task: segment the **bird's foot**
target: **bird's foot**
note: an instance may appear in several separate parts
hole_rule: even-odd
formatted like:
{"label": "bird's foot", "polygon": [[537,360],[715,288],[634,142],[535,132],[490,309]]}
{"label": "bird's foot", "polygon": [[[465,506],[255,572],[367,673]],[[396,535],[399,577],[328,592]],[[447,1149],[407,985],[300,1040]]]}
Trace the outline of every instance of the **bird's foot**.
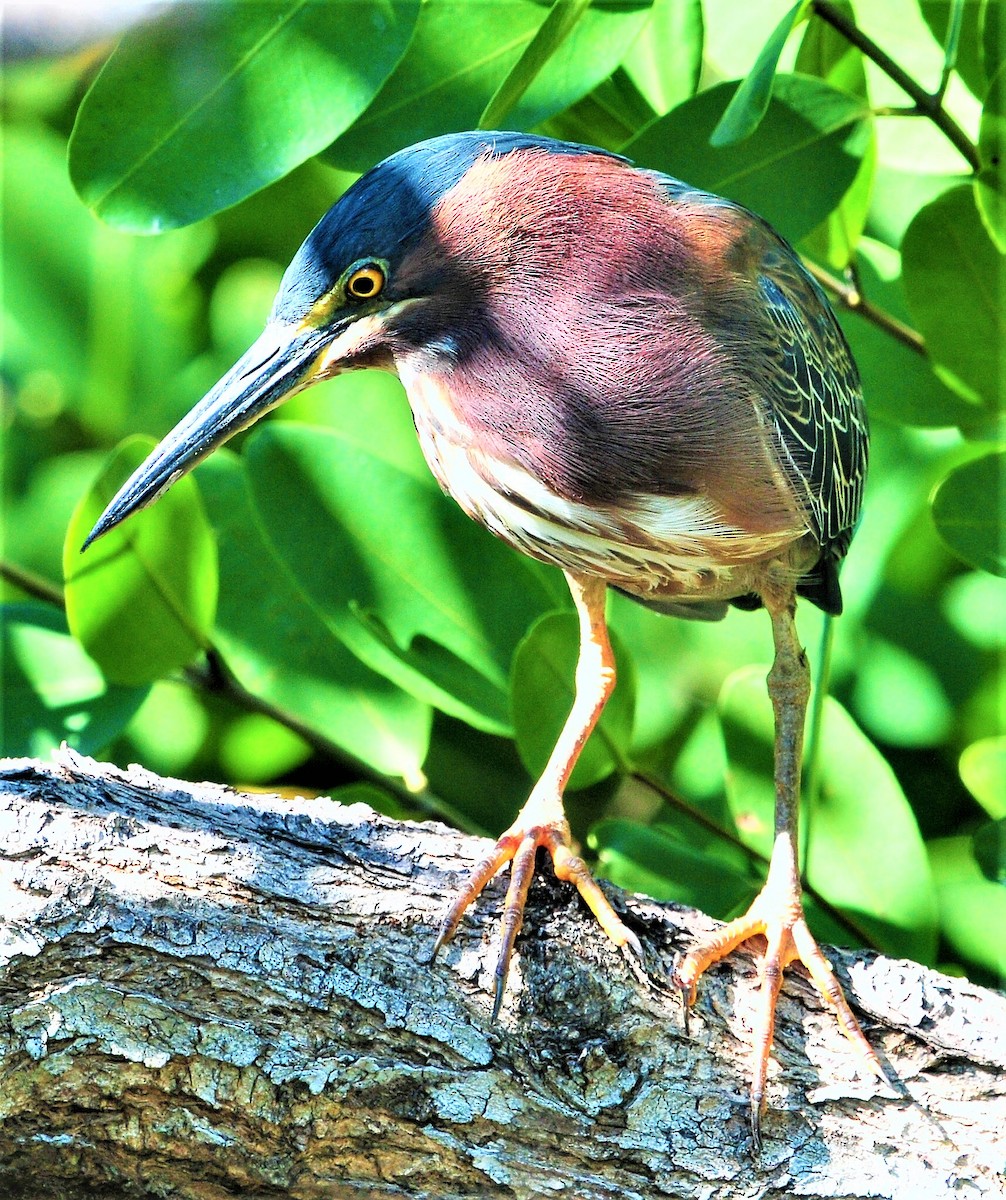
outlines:
{"label": "bird's foot", "polygon": [[701,940],[675,968],[674,979],[683,996],[687,1028],[688,1008],[694,1003],[699,977],[711,966],[749,939],[759,937],[766,944],[758,960],[760,985],[753,1031],[754,1056],[750,1097],[750,1120],[754,1150],[760,1149],[760,1121],[775,1022],[775,1012],[784,969],[795,961],[803,965],[827,1005],[835,1012],[840,1027],[855,1048],[863,1066],[890,1087],[892,1083],[861,1028],[828,961],[810,931],[803,912],[798,886],[775,886],[770,872],[770,879],[747,912]]}
{"label": "bird's foot", "polygon": [[572,852],[570,829],[564,818],[530,822],[524,816],[529,804],[510,828],[498,840],[492,850],[473,867],[461,892],[442,920],[432,952],[431,959],[453,935],[462,917],[505,862],[511,862],[510,878],[501,923],[500,946],[495,973],[494,1021],[499,1013],[514,945],[522,924],[525,906],[534,871],[537,848],[544,847],[550,853],[556,878],[574,884],[610,939],[620,947],[629,949],[642,958],[640,942],[620,919],[582,859]]}

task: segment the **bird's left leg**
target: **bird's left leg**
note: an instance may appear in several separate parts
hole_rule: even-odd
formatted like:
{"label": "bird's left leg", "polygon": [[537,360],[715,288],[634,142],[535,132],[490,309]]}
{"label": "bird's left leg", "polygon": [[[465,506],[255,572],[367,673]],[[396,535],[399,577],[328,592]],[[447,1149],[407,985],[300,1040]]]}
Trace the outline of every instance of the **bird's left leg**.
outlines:
{"label": "bird's left leg", "polygon": [[867,1069],[886,1082],[887,1076],[852,1012],[836,976],[809,929],[803,911],[797,849],[797,828],[804,727],[810,684],[808,663],[797,636],[794,618],[795,597],[791,595],[781,604],[764,598],[773,623],[775,658],[767,680],[775,718],[775,836],[767,880],[748,912],[699,942],[676,968],[675,975],[687,1005],[694,1003],[697,981],[705,970],[748,939],[761,935],[767,944],[760,960],[760,987],[754,1025],[754,1058],[750,1100],[750,1115],[754,1145],[758,1148],[760,1118],[775,1020],[775,1011],[784,969],[796,960],[803,964],[827,1004],[834,1010],[841,1028],[855,1046]]}
{"label": "bird's left leg", "polygon": [[615,685],[615,668],[605,620],[606,583],[601,579],[565,573],[579,618],[580,640],[573,705],[546,766],[515,821],[486,856],[474,866],[463,889],[442,921],[432,954],[452,937],[463,915],[500,868],[509,860],[512,865],[501,925],[501,942],[496,971],[494,1019],[501,1005],[511,954],[520,929],[539,845],[549,851],[557,878],[573,883],[612,941],[641,955],[638,939],[621,921],[580,857],[573,853],[570,828],[564,812],[562,794],[582,749]]}

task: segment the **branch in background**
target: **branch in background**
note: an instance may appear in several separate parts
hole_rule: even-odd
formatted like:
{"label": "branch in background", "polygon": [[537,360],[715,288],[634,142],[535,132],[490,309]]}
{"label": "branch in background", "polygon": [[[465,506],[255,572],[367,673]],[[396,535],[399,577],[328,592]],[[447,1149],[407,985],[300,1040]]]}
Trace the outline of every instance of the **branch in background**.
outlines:
{"label": "branch in background", "polygon": [[244,710],[267,716],[298,735],[317,752],[347,767],[361,778],[392,794],[408,808],[417,809],[444,820],[467,833],[485,837],[487,831],[423,785],[426,779],[418,779],[412,784],[397,777],[385,775],[327,738],[315,728],[302,722],[294,715],[247,690],[236,678],[216,649],[210,648],[207,653],[205,665],[187,668],[184,673],[185,681],[194,688],[228,700]]}
{"label": "branch in background", "polygon": [[926,357],[925,340],[918,332],[883,309],[869,302],[854,284],[844,282],[808,259],[803,258],[804,265],[814,278],[848,310],[856,313],[875,324],[908,348],[921,356]]}
{"label": "branch in background", "polygon": [[976,172],[982,168],[977,148],[957,123],[943,107],[944,84],[934,93],[929,93],[839,9],[827,0],[812,0],[813,12],[839,32],[882,70],[914,101],[917,112],[931,120],[943,133]]}
{"label": "branch in background", "polygon": [[6,560],[0,560],[0,577],[29,595],[46,603],[50,603],[62,609],[64,608],[64,598],[62,588],[24,567]]}
{"label": "branch in background", "polygon": [[[486,830],[425,787],[425,779],[407,780],[382,774],[288,712],[247,690],[235,677],[217,651],[211,647],[207,652],[205,663],[187,668],[180,673],[180,680],[193,689],[228,701],[244,711],[267,716],[303,739],[315,752],[352,770],[359,778],[373,783],[392,795],[410,809],[416,809],[449,822],[465,832],[485,836]],[[56,584],[13,562],[0,559],[0,577],[35,598],[65,610],[63,590]]]}

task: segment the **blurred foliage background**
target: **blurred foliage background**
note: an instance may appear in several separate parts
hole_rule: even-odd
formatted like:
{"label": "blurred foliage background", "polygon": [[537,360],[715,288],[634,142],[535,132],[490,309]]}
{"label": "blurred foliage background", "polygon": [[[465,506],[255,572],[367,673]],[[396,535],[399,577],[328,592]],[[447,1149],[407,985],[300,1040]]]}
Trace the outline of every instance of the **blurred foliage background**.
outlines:
{"label": "blurred foliage background", "polygon": [[[250,344],[263,324],[284,267],[316,220],[362,169],[423,136],[470,127],[531,129],[604,146],[755,208],[797,246],[833,299],[862,371],[872,427],[872,465],[864,515],[842,577],[847,611],[829,632],[816,608],[798,617],[817,675],[830,657],[830,698],[816,707],[803,829],[810,918],[820,937],[965,971],[986,984],[1006,976],[1006,760],[999,669],[1006,630],[1002,513],[1004,39],[994,0],[747,0],[333,0],[329,3],[219,3],[146,6],[117,44],[76,5],[6,4],[3,115],[3,753],[44,756],[57,744],[177,776],[362,799],[398,817],[441,816],[467,829],[497,835],[523,801],[570,703],[575,627],[562,577],[495,542],[441,495],[421,459],[403,392],[392,377],[365,371],[314,387],[213,457],[148,511],[80,557],[82,536],[124,475]],[[729,916],[746,907],[763,874],[771,829],[771,718],[763,684],[772,644],[765,614],[736,612],[717,626],[662,618],[614,595],[609,602],[621,681],[568,794],[573,830],[602,873],[625,886]],[[102,20],[128,17],[131,6],[111,5]]]}

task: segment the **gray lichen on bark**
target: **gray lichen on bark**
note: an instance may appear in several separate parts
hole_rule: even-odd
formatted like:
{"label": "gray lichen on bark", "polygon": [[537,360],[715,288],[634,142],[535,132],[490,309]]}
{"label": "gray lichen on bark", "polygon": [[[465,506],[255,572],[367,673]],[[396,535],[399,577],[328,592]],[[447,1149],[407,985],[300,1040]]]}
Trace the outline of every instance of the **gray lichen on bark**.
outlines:
{"label": "gray lichen on bark", "polygon": [[435,965],[423,963],[439,915],[482,843],[433,824],[395,823],[362,806],[255,796],[108,767],[64,752],[52,764],[8,760],[0,770],[0,1196],[167,1195],[185,1197],[571,1197],[584,1198],[850,1196],[903,1198],[1002,1195],[1006,1147],[1006,1003],[1001,995],[905,962],[836,950],[833,959],[876,1047],[903,1090],[893,1098],[859,1075],[843,1037],[808,983],[793,973],[784,987],[761,1157],[751,1159],[746,1126],[746,1028],[754,985],[753,962],[739,955],[705,978],[686,1039],[679,998],[665,986],[674,956],[708,921],[699,914],[610,891],[647,950],[644,970],[634,970],[609,945],[569,891],[543,873],[534,885],[502,1019],[490,1023],[492,947],[501,894],[494,886]]}

